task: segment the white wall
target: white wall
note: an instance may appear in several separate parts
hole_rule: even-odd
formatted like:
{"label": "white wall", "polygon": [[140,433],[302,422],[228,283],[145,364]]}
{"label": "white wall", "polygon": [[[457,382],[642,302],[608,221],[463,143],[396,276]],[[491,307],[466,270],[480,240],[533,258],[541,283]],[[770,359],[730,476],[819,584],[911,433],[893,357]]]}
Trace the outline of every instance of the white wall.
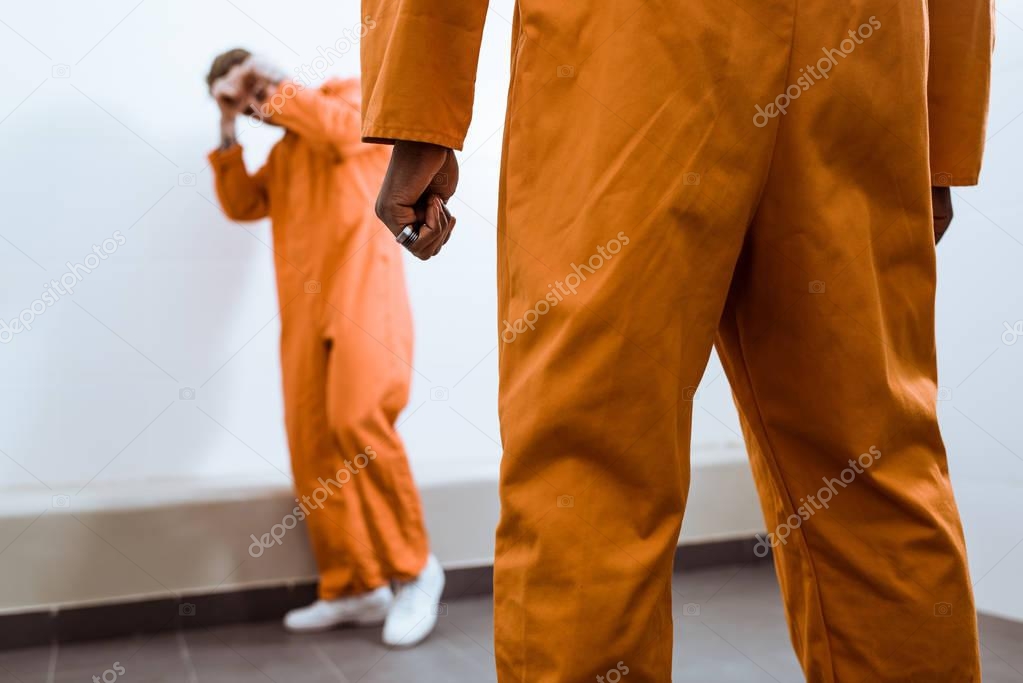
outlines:
{"label": "white wall", "polygon": [[[206,96],[202,78],[213,54],[238,44],[262,52],[290,68],[308,63],[360,21],[358,2],[316,0],[282,3],[265,0],[111,0],[97,6],[63,0],[53,5],[8,2],[0,11],[0,207],[0,317],[8,321],[42,295],[44,282],[61,277],[67,261],[80,262],[101,242],[119,230],[126,243],[11,342],[0,346],[0,416],[0,484],[57,495],[167,481],[286,481],[288,471],[279,394],[276,304],[267,224],[233,225],[215,208],[205,153],[216,141],[216,109]],[[1018,183],[1023,145],[1023,100],[1018,86],[1023,70],[1023,11],[1018,4],[1003,9],[991,133],[1004,127],[991,144],[982,189],[957,191],[958,218],[940,251],[941,287],[939,302],[942,382],[954,389],[941,410],[961,499],[982,607],[1023,618],[1023,589],[1010,579],[1023,573],[1023,511],[1023,439],[1017,424],[1023,347],[1001,344],[1002,321],[1023,320],[1018,261],[1023,254]],[[466,145],[458,199],[459,231],[439,262],[408,264],[418,328],[415,385],[403,428],[418,477],[445,477],[460,457],[471,467],[493,472],[498,460],[494,267],[496,192],[510,40],[511,1],[493,1],[482,55],[475,121]],[[726,382],[713,360],[696,406],[695,464],[738,458],[738,427]],[[276,134],[268,129],[249,129],[242,136],[252,168],[262,161]],[[330,71],[339,75],[357,74],[357,50],[350,51]],[[448,388],[448,401],[431,401],[431,388]],[[178,184],[182,173],[197,173],[195,186]],[[184,387],[196,388],[196,400],[178,400]],[[52,77],[60,64],[70,65],[70,78]],[[0,536],[17,553],[16,532]]]}
{"label": "white wall", "polygon": [[955,191],[956,221],[938,250],[939,281],[938,304],[939,382],[946,390],[939,405],[942,427],[950,454],[952,475],[965,524],[973,578],[979,605],[986,611],[1023,620],[1023,436],[1020,389],[1023,384],[1023,335],[1013,346],[1003,343],[1004,324],[1023,326],[1023,279],[1019,265],[1023,252],[1023,195],[1020,191],[1023,160],[1023,6],[1018,2],[998,3],[996,55],[988,143],[980,187]]}
{"label": "white wall", "polygon": [[[331,45],[359,21],[358,3],[313,0],[295,4],[191,0],[177,3],[105,3],[102,10],[64,1],[57,10],[30,4],[5,7],[2,16],[0,130],[0,186],[4,199],[0,267],[5,276],[0,298],[0,317],[9,321],[42,295],[44,283],[65,273],[65,262],[82,262],[94,246],[119,231],[127,241],[79,284],[73,296],[62,298],[0,350],[0,370],[9,390],[0,395],[0,449],[0,478],[7,486],[48,486],[73,493],[87,482],[132,481],[143,477],[278,476],[287,466],[278,386],[276,301],[267,223],[240,225],[226,220],[215,206],[205,153],[217,142],[217,116],[202,80],[213,54],[239,44],[264,53],[290,68],[313,63],[318,47]],[[477,113],[463,159],[459,233],[439,263],[408,263],[418,331],[413,413],[402,427],[417,462],[456,452],[497,461],[495,298],[494,273],[496,193],[510,37],[511,2],[494,2],[482,61]],[[250,167],[256,168],[279,133],[241,124]],[[331,74],[357,74],[357,48],[332,67]],[[430,401],[435,386],[449,389],[449,401]],[[735,435],[713,423],[714,439],[735,440]],[[62,63],[70,66],[70,79],[50,77]],[[178,184],[182,173],[197,173],[196,186]],[[195,388],[195,401],[179,401],[179,390]],[[724,382],[715,385],[728,421]]]}

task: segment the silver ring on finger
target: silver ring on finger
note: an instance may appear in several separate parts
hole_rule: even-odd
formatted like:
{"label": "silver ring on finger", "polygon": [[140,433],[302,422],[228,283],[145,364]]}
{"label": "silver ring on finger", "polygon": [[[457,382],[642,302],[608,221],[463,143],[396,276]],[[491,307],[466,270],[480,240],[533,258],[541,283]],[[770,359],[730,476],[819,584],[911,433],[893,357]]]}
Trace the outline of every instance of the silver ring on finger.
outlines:
{"label": "silver ring on finger", "polygon": [[396,241],[403,247],[410,250],[411,248],[419,238],[419,231],[411,224],[407,224],[396,237]]}

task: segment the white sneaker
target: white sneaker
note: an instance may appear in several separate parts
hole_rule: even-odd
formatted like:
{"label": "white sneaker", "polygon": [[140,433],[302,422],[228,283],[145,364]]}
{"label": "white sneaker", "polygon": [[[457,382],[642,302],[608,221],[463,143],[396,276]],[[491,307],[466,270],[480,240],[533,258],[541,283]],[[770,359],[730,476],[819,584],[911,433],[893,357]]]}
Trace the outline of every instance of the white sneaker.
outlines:
{"label": "white sneaker", "polygon": [[409,647],[422,641],[430,634],[436,625],[440,608],[440,601],[445,583],[444,571],[436,557],[431,554],[424,569],[416,579],[399,586],[396,593],[394,602],[387,616],[383,631],[383,642],[389,646]]}
{"label": "white sneaker", "polygon": [[389,587],[385,586],[365,594],[334,600],[318,600],[310,605],[289,611],[284,618],[284,626],[288,631],[298,633],[308,633],[328,630],[343,624],[350,624],[363,626],[378,625],[384,622],[393,601],[393,594]]}

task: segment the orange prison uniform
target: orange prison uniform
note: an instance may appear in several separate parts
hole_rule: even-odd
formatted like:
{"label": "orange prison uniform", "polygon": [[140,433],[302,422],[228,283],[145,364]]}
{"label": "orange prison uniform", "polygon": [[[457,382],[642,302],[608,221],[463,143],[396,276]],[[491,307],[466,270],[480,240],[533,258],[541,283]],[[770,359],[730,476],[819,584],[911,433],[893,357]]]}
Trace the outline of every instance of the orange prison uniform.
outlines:
{"label": "orange prison uniform", "polygon": [[303,89],[285,81],[269,102],[280,104],[269,120],[287,129],[266,163],[254,176],[247,173],[239,146],[210,154],[219,199],[228,217],[240,221],[271,218],[282,331],[281,350],[286,425],[297,494],[309,512],[306,520],[320,574],[320,598],[332,599],[368,591],[394,580],[407,580],[417,576],[427,560],[428,546],[419,497],[411,476],[404,446],[393,424],[408,400],[413,333],[400,248],[374,215],[374,201],[389,159],[386,150],[360,142],[359,81],[329,81],[321,89]]}
{"label": "orange prison uniform", "polygon": [[[824,3],[793,0],[622,0],[601,3],[519,0],[512,15],[490,13],[491,24],[512,23],[512,56],[498,217],[500,415],[504,450],[495,572],[495,653],[500,683],[583,683],[624,662],[630,683],[667,683],[672,667],[671,569],[690,483],[689,432],[699,384],[713,344],[719,351],[739,409],[768,531],[792,530],[771,536],[793,644],[809,682],[980,682],[977,629],[962,532],[936,416],[935,269],[931,185],[976,183],[983,147],[992,43],[990,0],[838,0]],[[363,0],[363,11],[379,24],[363,41],[364,140],[408,139],[461,148],[470,119],[486,0]],[[835,490],[827,508],[808,501],[864,453],[871,464]]]}

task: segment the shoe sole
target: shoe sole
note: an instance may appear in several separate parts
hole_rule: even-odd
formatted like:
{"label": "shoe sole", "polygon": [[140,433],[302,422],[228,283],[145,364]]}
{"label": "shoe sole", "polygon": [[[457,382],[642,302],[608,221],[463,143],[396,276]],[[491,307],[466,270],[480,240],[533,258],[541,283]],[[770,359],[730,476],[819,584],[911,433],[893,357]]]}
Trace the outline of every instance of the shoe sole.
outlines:
{"label": "shoe sole", "polygon": [[343,628],[348,627],[360,628],[361,627],[374,627],[383,626],[386,616],[381,617],[365,618],[350,620],[346,620],[328,625],[312,627],[301,627],[297,628],[284,625],[285,631],[294,634],[306,634],[321,633]]}
{"label": "shoe sole", "polygon": [[408,649],[417,646],[426,640],[435,630],[438,620],[435,616],[429,627],[422,636],[415,640],[411,641],[403,641],[395,643],[389,642],[385,639],[381,639],[385,646],[394,649]]}

